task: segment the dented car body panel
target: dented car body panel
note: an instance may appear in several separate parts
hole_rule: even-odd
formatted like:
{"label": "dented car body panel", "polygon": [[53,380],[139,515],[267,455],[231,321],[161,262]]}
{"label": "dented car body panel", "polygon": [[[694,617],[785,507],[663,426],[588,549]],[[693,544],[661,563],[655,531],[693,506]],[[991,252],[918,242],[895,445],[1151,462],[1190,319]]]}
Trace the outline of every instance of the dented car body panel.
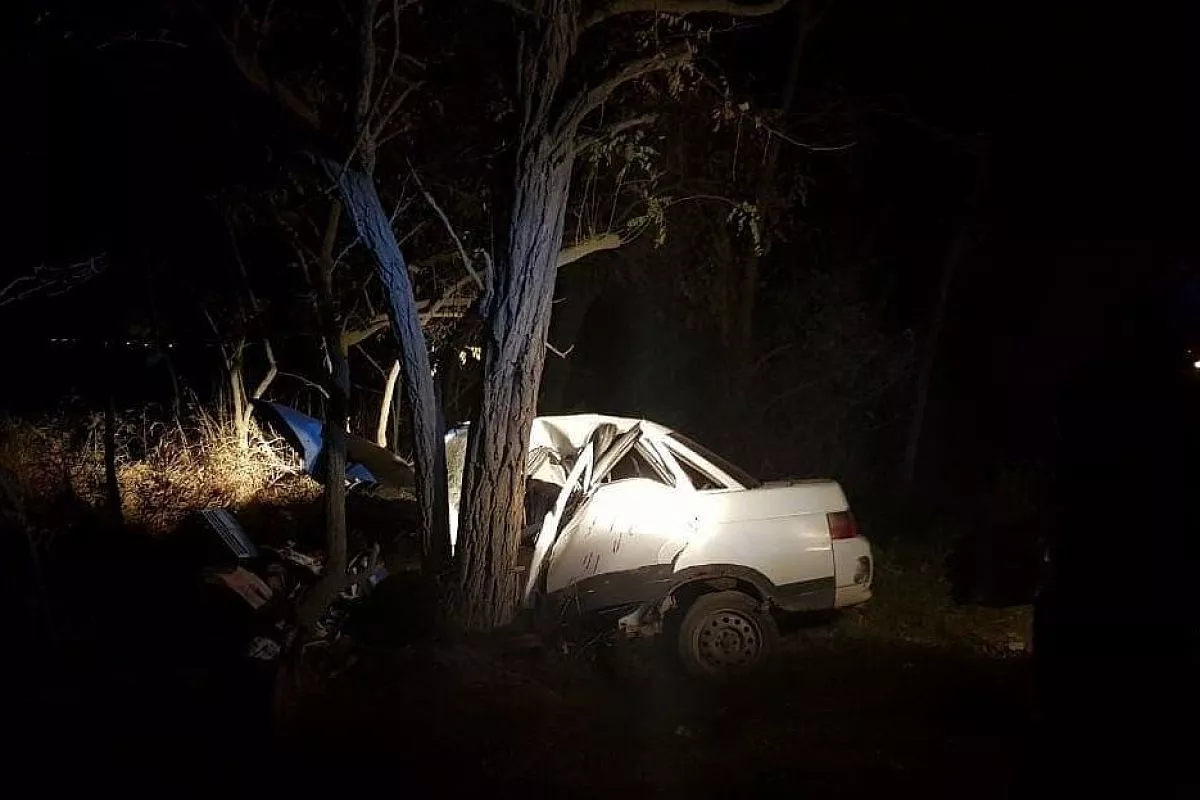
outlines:
{"label": "dented car body panel", "polygon": [[[788,481],[763,484],[666,427],[644,420],[588,414],[537,418],[531,430],[528,477],[562,487],[557,502],[540,525],[524,594],[528,606],[543,597],[571,603],[587,613],[660,602],[683,586],[697,582],[744,587],[775,608],[792,612],[819,611],[863,602],[870,598],[870,569],[863,573],[861,558],[871,559],[869,542],[861,537],[833,542],[826,515],[850,510],[840,484],[831,480]],[[608,437],[595,435],[607,426]]]}
{"label": "dented car body panel", "polygon": [[[523,593],[525,605],[570,603],[585,613],[664,606],[680,588],[700,584],[722,590],[735,588],[753,596],[765,606],[791,612],[820,611],[864,602],[871,597],[872,559],[869,542],[856,533],[834,540],[829,517],[850,512],[842,487],[833,480],[782,481],[763,484],[720,457],[665,426],[650,421],[595,414],[537,417],[532,424],[526,466],[526,476],[559,492],[545,518],[527,520],[536,530]],[[463,426],[447,432],[452,544],[456,543],[458,493],[468,428]]]}

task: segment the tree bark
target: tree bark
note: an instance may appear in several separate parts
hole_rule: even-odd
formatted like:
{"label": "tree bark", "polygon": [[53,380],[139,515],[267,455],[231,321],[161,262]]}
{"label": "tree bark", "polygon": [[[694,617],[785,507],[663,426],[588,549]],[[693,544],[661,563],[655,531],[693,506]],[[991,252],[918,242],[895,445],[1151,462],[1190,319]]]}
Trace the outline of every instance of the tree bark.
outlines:
{"label": "tree bark", "polygon": [[556,129],[554,101],[563,83],[579,31],[579,0],[543,0],[538,7],[540,23],[528,48],[522,48],[519,64],[519,106],[524,109],[505,247],[494,264],[490,300],[486,308],[481,401],[470,430],[458,530],[458,545],[460,593],[456,609],[460,623],[469,628],[487,629],[506,625],[515,613],[520,587],[517,562],[520,533],[524,525],[525,460],[545,356],[545,345],[574,158],[573,129]]}
{"label": "tree bark", "polygon": [[470,430],[459,525],[460,619],[467,627],[484,629],[508,624],[514,614],[520,586],[515,572],[520,533],[524,525],[524,464],[545,356],[545,346],[572,164],[570,154],[539,149],[527,154],[519,179],[507,253],[495,263],[495,299],[487,319],[480,409]]}
{"label": "tree bark", "polygon": [[297,622],[303,634],[299,642],[308,638],[345,583],[347,563],[346,482],[347,443],[346,430],[349,407],[348,399],[350,387],[348,353],[342,333],[342,327],[333,293],[333,248],[341,213],[341,206],[335,201],[331,206],[318,263],[315,267],[315,304],[330,371],[323,433],[324,483],[324,506],[327,556],[321,578],[303,597],[297,609]]}
{"label": "tree bark", "polygon": [[248,449],[249,443],[249,434],[250,410],[245,391],[244,367],[245,339],[241,338],[235,346],[229,364],[229,374],[231,398],[231,416],[239,448],[244,451]]}
{"label": "tree bark", "polygon": [[327,556],[321,578],[304,597],[297,610],[297,623],[303,631],[310,632],[343,587],[347,565],[346,484],[346,421],[348,414],[349,366],[346,352],[342,347],[340,332],[336,325],[323,336],[330,360],[331,371],[328,388],[327,410],[324,423],[324,471],[324,508]]}
{"label": "tree bark", "polygon": [[445,569],[450,556],[445,450],[428,354],[407,266],[371,176],[361,170],[326,161],[324,165],[328,175],[336,181],[339,193],[359,236],[371,254],[388,299],[388,315],[400,349],[401,381],[412,424],[417,495],[421,524],[422,553],[427,571],[437,575]]}
{"label": "tree bark", "polygon": [[[520,533],[524,523],[525,459],[544,361],[556,270],[559,261],[579,123],[603,106],[616,90],[651,73],[671,69],[690,60],[692,51],[684,44],[672,45],[653,55],[628,62],[596,84],[567,96],[563,89],[582,29],[614,15],[656,9],[652,3],[610,3],[584,21],[582,0],[532,0],[521,5],[527,27],[521,37],[517,67],[517,105],[521,118],[504,245],[495,261],[491,286],[481,306],[486,318],[481,399],[469,436],[458,532],[459,579],[458,618],[468,628],[486,629],[506,625],[514,616],[520,585],[516,565]],[[676,3],[681,12],[713,10],[736,14],[766,13],[767,9],[728,3]],[[770,11],[785,4],[788,0],[773,0]]]}

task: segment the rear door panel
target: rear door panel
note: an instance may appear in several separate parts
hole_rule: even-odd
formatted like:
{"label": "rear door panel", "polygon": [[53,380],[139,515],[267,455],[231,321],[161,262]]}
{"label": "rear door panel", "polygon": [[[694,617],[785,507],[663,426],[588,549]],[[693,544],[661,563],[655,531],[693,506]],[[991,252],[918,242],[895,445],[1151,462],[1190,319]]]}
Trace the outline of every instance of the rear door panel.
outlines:
{"label": "rear door panel", "polygon": [[768,490],[761,489],[749,491],[696,492],[699,530],[675,564],[678,569],[709,564],[737,564],[756,570],[778,587],[834,577],[834,559],[825,514],[763,516],[763,508],[772,505],[756,495]]}
{"label": "rear door panel", "polygon": [[546,587],[551,592],[567,588],[600,576],[631,572],[661,565],[669,572],[671,559],[683,548],[691,531],[689,522],[692,517],[687,497],[681,495],[673,488],[649,479],[635,478],[600,486],[565,527],[554,548],[548,569]]}

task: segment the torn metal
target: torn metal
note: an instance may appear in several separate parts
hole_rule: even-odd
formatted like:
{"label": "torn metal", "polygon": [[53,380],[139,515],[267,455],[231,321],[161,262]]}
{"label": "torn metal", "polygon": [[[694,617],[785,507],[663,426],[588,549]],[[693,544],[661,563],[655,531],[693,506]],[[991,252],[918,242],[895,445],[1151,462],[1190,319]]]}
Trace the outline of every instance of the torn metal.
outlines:
{"label": "torn metal", "polygon": [[[532,424],[526,461],[528,530],[523,542],[527,564],[523,598],[527,608],[576,608],[584,613],[615,614],[618,629],[635,636],[661,632],[663,616],[675,610],[682,614],[684,601],[709,593],[733,593],[747,597],[738,613],[755,614],[747,609],[810,612],[853,605],[869,600],[872,557],[869,542],[859,534],[840,484],[830,479],[761,483],[743,470],[672,429],[650,421],[595,414],[538,417]],[[352,454],[348,481],[410,482],[412,469],[393,470],[397,458],[362,447]],[[468,428],[462,425],[446,433],[452,543],[457,539],[457,514]],[[321,447],[319,422],[272,404],[276,418],[297,428],[291,437],[303,450],[306,465],[316,465]]]}

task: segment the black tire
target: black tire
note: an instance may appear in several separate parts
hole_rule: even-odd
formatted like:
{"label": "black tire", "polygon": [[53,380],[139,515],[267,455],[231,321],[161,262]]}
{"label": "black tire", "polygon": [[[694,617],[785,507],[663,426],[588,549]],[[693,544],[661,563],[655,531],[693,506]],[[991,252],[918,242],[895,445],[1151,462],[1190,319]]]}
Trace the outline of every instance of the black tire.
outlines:
{"label": "black tire", "polygon": [[759,671],[769,663],[777,651],[779,634],[775,621],[769,613],[760,610],[760,603],[746,594],[734,590],[700,595],[686,610],[675,634],[675,648],[679,663],[688,675],[706,681],[725,682]]}

